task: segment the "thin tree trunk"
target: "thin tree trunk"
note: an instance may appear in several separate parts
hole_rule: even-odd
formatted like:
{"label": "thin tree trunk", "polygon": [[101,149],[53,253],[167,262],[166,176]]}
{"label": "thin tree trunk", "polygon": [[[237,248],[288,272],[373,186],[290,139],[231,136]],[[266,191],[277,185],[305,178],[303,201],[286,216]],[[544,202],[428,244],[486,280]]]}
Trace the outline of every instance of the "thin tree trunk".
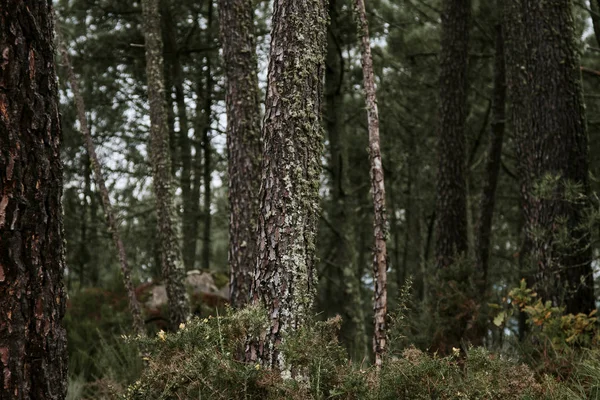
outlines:
{"label": "thin tree trunk", "polygon": [[374,210],[374,235],[375,243],[373,259],[373,273],[375,286],[374,291],[374,326],[373,349],[375,356],[375,363],[378,368],[382,367],[384,351],[386,347],[387,315],[387,260],[385,195],[384,176],[380,150],[379,123],[374,76],[370,43],[364,0],[356,0],[357,15],[359,22],[359,32],[361,39],[362,62],[367,109],[369,137],[369,152],[371,163],[370,175],[371,179]]}
{"label": "thin tree trunk", "polygon": [[175,329],[179,324],[187,320],[189,313],[189,307],[184,284],[184,273],[174,220],[173,197],[171,185],[172,176],[170,170],[171,163],[169,151],[169,133],[167,123],[167,118],[163,71],[163,49],[160,20],[159,0],[142,0],[146,58],[146,70],[148,82],[148,96],[150,104],[151,138],[150,149],[153,173],[158,225],[157,230],[161,253],[162,275],[166,285],[169,307],[171,328]]}
{"label": "thin tree trunk", "polygon": [[177,117],[179,128],[177,135],[181,165],[180,185],[181,189],[182,209],[182,257],[185,269],[189,271],[194,269],[197,250],[197,229],[194,233],[194,225],[198,224],[197,216],[193,214],[193,203],[199,200],[192,195],[192,146],[188,135],[190,129],[184,90],[184,75],[181,57],[181,50],[178,46],[175,29],[175,24],[168,3],[163,3],[163,16],[165,23],[165,36],[172,55],[171,60],[171,76],[175,97],[175,103],[177,110]]}
{"label": "thin tree trunk", "polygon": [[517,146],[526,237],[531,243],[531,262],[538,267],[535,279],[541,298],[552,301],[556,305],[565,305],[568,313],[588,313],[596,309],[591,261],[591,235],[587,220],[590,200],[588,140],[577,46],[575,41],[572,2],[568,0],[545,2],[530,0],[516,0],[505,3],[507,79],[512,108],[511,112]]}
{"label": "thin tree trunk", "polygon": [[342,315],[342,324],[340,332],[341,341],[346,344],[353,359],[363,359],[368,353],[368,337],[366,331],[364,310],[360,287],[361,282],[356,273],[356,261],[353,250],[350,225],[354,217],[346,191],[349,185],[348,178],[349,165],[345,132],[340,116],[343,112],[344,59],[340,43],[341,37],[339,24],[341,4],[336,0],[329,0],[330,25],[328,31],[325,79],[325,84],[326,130],[328,135],[329,169],[331,176],[331,197],[328,214],[338,234],[332,235],[329,246],[331,263],[324,270],[324,276],[327,286],[327,295],[320,297],[330,316]]}
{"label": "thin tree trunk", "polygon": [[[202,264],[204,269],[210,271],[211,245],[211,233],[212,217],[211,212],[212,192],[211,188],[212,178],[212,161],[211,132],[213,91],[212,70],[212,64],[211,59],[208,55],[206,59],[205,81],[206,89],[204,109],[204,114],[206,119],[202,139],[202,145],[204,160],[204,170],[203,177],[204,191],[203,204],[204,224],[202,254]],[[213,0],[209,0],[208,7],[208,19],[206,31],[207,35],[207,43],[212,43],[213,39]]]}
{"label": "thin tree trunk", "polygon": [[260,165],[262,157],[262,148],[259,94],[257,70],[256,43],[254,33],[254,6],[252,0],[219,0],[220,35],[223,49],[223,60],[227,82],[226,106],[227,110],[227,135],[230,217],[229,234],[230,302],[234,307],[240,308],[248,302],[252,278],[253,266],[257,257],[256,239],[255,234],[258,216],[260,181]]}
{"label": "thin tree trunk", "polygon": [[84,100],[79,88],[79,85],[72,66],[65,43],[61,43],[61,52],[62,60],[66,67],[69,81],[74,98],[77,112],[77,116],[80,126],[80,130],[84,137],[85,144],[94,175],[95,180],[101,196],[108,229],[111,234],[113,241],[118,252],[119,262],[121,269],[124,286],[128,296],[129,306],[132,317],[133,330],[136,334],[145,335],[144,325],[139,303],[136,297],[135,290],[131,277],[131,269],[129,265],[125,248],[119,232],[117,220],[114,213],[109,195],[101,169],[100,163],[96,152],[91,133],[88,126],[86,117]]}
{"label": "thin tree trunk", "polygon": [[80,239],[78,256],[80,275],[80,289],[83,287],[84,279],[83,277],[89,263],[90,256],[88,238],[88,224],[89,220],[88,215],[89,207],[88,198],[88,194],[91,190],[91,162],[89,154],[85,154],[83,160],[84,179],[83,200],[81,205],[82,209],[80,217]]}
{"label": "thin tree trunk", "polygon": [[0,399],[23,400],[37,399],[50,400],[64,400],[67,392],[67,353],[66,332],[62,325],[67,303],[63,282],[65,267],[62,208],[63,171],[61,160],[61,133],[57,84],[55,71],[53,39],[53,11],[50,1],[26,2],[19,0],[0,0],[0,305],[0,368],[2,372]]}
{"label": "thin tree trunk", "polygon": [[[494,84],[492,106],[492,123],[487,154],[484,183],[480,203],[479,218],[476,230],[475,255],[476,269],[481,278],[480,290],[483,294],[487,289],[487,282],[489,262],[489,250],[491,238],[491,232],[495,203],[495,197],[501,162],[501,156],[505,126],[506,80],[504,57],[503,18],[500,14],[496,25],[494,79]],[[499,0],[498,9],[501,10],[502,5]]]}
{"label": "thin tree trunk", "polygon": [[258,254],[251,294],[253,301],[266,306],[270,320],[270,326],[260,346],[254,343],[249,346],[247,358],[261,360],[263,364],[285,370],[289,369],[279,348],[284,336],[296,330],[312,315],[316,282],[316,233],[319,210],[319,185],[322,147],[321,110],[322,83],[326,40],[326,8],[321,0],[274,1],[273,11],[268,85],[263,132],[264,141],[258,229]]}

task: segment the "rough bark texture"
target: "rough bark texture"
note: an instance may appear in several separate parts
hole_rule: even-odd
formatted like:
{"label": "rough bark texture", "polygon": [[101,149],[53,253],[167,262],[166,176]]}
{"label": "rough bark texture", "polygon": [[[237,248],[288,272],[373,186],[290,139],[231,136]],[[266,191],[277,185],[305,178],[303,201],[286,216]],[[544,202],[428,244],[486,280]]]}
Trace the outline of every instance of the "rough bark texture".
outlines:
{"label": "rough bark texture", "polygon": [[252,0],[219,0],[220,33],[227,84],[226,104],[227,110],[227,135],[230,217],[229,234],[230,303],[235,307],[241,307],[248,302],[254,264],[257,256],[255,235],[258,215],[258,195],[260,188],[260,166],[262,150],[259,93],[257,71],[256,46],[253,20],[254,8]]}
{"label": "rough bark texture", "polygon": [[357,15],[359,22],[359,33],[361,37],[361,44],[362,62],[368,121],[369,141],[369,151],[371,166],[370,172],[374,210],[374,219],[373,223],[375,240],[373,260],[374,292],[374,326],[373,347],[376,367],[381,367],[386,346],[387,316],[387,273],[386,220],[384,176],[380,149],[379,122],[371,49],[364,0],[356,0]]}
{"label": "rough bark texture", "polygon": [[586,223],[586,213],[589,206],[588,145],[578,56],[575,41],[574,24],[570,0],[539,1],[535,0],[516,0],[505,3],[506,33],[507,79],[512,108],[511,112],[517,146],[526,237],[530,242],[530,260],[537,268],[535,281],[542,298],[566,306],[567,313],[589,312],[595,309],[591,260],[590,233]]}
{"label": "rough bark texture", "polygon": [[158,225],[157,231],[160,244],[162,273],[166,286],[169,303],[170,321],[173,329],[186,320],[189,314],[189,308],[184,283],[184,271],[174,222],[171,184],[169,140],[163,70],[163,47],[161,33],[159,5],[159,0],[144,0],[142,3],[145,41],[146,63],[146,71],[148,83],[148,95],[150,106],[151,133],[150,151],[154,183],[154,190]]}
{"label": "rough bark texture", "polygon": [[353,359],[364,359],[368,353],[368,341],[360,285],[352,242],[351,222],[353,211],[346,193],[349,187],[348,175],[349,167],[345,132],[341,117],[343,113],[344,58],[340,44],[341,37],[339,23],[341,5],[339,0],[329,0],[330,25],[328,31],[325,80],[325,99],[326,113],[325,117],[328,140],[331,200],[327,214],[334,232],[328,245],[329,250],[322,273],[324,281],[325,293],[319,297],[323,302],[320,308],[328,310],[329,316],[342,315],[342,323],[340,334],[342,342],[347,344],[349,352]]}
{"label": "rough bark texture", "polygon": [[[496,190],[501,163],[501,156],[505,126],[506,80],[504,56],[504,45],[502,19],[500,14],[496,25],[494,77],[494,83],[492,105],[492,119],[485,171],[484,184],[480,201],[479,217],[476,229],[475,242],[476,271],[481,277],[481,290],[485,291],[487,287],[487,282],[489,259],[489,250],[491,238],[491,231],[494,212]],[[501,9],[501,3],[498,8]]]}
{"label": "rough bark texture", "polygon": [[21,400],[37,399],[60,400],[65,399],[67,387],[67,358],[66,333],[61,324],[66,308],[66,294],[62,281],[65,266],[61,199],[62,191],[62,165],[60,159],[61,134],[53,46],[53,12],[50,1],[0,0],[0,347],[0,399]]}
{"label": "rough bark texture", "polygon": [[270,326],[259,344],[249,346],[248,359],[260,358],[264,364],[288,370],[278,346],[285,334],[295,330],[312,315],[316,280],[315,240],[319,207],[319,184],[322,148],[321,109],[322,84],[326,38],[326,5],[320,0],[276,0],[273,5],[270,58],[263,137],[264,141],[258,229],[258,254],[251,294],[254,302],[263,304],[269,312]]}
{"label": "rough bark texture", "polygon": [[144,324],[139,303],[136,297],[135,290],[131,277],[131,269],[129,265],[125,248],[119,232],[117,220],[114,213],[109,195],[101,169],[100,163],[97,155],[85,113],[85,103],[80,91],[78,82],[71,64],[67,49],[63,43],[61,47],[61,52],[62,60],[67,69],[68,77],[72,92],[74,97],[80,129],[84,137],[85,144],[93,171],[95,180],[99,190],[106,218],[107,226],[117,250],[124,286],[128,296],[129,306],[133,321],[132,320],[134,332],[141,335],[145,335]]}
{"label": "rough bark texture", "polygon": [[470,0],[443,0],[442,8],[441,52],[439,120],[438,133],[438,155],[439,159],[436,206],[437,225],[436,234],[436,261],[438,269],[448,267],[458,258],[466,254],[468,247],[465,162],[465,129],[467,90],[467,70],[470,6]]}

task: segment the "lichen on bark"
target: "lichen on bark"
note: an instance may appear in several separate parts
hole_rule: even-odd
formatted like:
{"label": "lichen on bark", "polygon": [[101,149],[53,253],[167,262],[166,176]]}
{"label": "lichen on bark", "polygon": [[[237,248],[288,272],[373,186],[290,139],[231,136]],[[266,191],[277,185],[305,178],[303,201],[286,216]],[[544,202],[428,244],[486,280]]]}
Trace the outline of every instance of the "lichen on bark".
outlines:
{"label": "lichen on bark", "polygon": [[175,329],[189,317],[189,306],[184,284],[184,270],[176,230],[173,202],[171,166],[164,80],[163,57],[163,47],[160,21],[159,0],[143,0],[142,3],[145,44],[148,99],[150,106],[150,155],[154,180],[153,185],[156,203],[157,221],[157,232],[160,245],[162,275],[165,281],[169,303],[169,311],[171,327]]}
{"label": "lichen on bark", "polygon": [[227,138],[230,216],[229,236],[230,300],[233,307],[241,307],[248,302],[257,245],[255,236],[258,215],[260,182],[260,167],[262,151],[259,94],[257,70],[256,48],[253,19],[254,6],[251,0],[219,0],[220,35],[223,48],[223,58],[227,83],[226,105],[227,109]]}
{"label": "lichen on bark", "polygon": [[316,283],[315,241],[319,206],[319,183],[322,151],[321,104],[327,19],[325,2],[318,0],[276,0],[273,6],[270,58],[263,136],[264,142],[258,225],[258,253],[251,295],[254,302],[263,304],[269,312],[270,326],[263,339],[248,346],[247,359],[259,359],[266,365],[282,369],[288,369],[279,346],[287,334],[295,330],[312,315]]}

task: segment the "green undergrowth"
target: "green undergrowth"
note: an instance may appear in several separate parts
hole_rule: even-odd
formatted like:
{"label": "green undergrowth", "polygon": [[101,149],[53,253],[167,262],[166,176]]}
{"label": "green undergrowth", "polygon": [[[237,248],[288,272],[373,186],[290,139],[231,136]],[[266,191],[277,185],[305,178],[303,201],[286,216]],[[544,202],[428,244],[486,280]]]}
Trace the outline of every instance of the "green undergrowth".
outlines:
{"label": "green undergrowth", "polygon": [[341,319],[307,323],[305,328],[286,338],[282,350],[287,361],[293,365],[295,371],[304,371],[295,378],[283,379],[279,372],[263,368],[260,364],[239,361],[247,337],[258,335],[267,323],[266,313],[255,307],[239,311],[228,310],[224,315],[193,319],[174,333],[161,332],[149,338],[126,337],[121,341],[124,346],[136,345],[144,349],[142,358],[145,366],[140,376],[127,385],[115,375],[106,377],[100,382],[102,395],[93,398],[112,398],[124,400],[193,399],[285,399],[297,400],[314,399],[507,399],[595,399],[600,385],[600,360],[597,352],[590,350],[582,352],[569,381],[562,381],[556,376],[538,373],[528,366],[506,356],[489,352],[481,348],[473,348],[464,353],[457,349],[453,354],[443,357],[427,353],[410,346],[386,355],[384,367],[378,372],[366,362],[352,363],[337,338]]}

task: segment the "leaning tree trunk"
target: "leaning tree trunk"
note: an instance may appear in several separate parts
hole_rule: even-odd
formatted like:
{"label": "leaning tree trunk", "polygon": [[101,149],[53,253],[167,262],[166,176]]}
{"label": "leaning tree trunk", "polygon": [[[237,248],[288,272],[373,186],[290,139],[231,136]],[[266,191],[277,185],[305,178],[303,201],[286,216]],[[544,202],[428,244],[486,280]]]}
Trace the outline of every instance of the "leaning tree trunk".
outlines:
{"label": "leaning tree trunk", "polygon": [[505,3],[506,31],[507,79],[512,108],[512,117],[517,147],[526,236],[531,245],[530,262],[537,266],[536,284],[542,298],[553,301],[556,305],[565,305],[568,313],[590,312],[595,309],[594,285],[591,264],[591,241],[587,214],[590,204],[588,140],[571,1],[565,0],[542,2],[535,0],[516,0]]}
{"label": "leaning tree trunk", "polygon": [[160,21],[159,0],[142,0],[146,59],[146,71],[148,83],[148,95],[150,106],[151,138],[150,151],[154,182],[154,188],[158,226],[157,232],[160,245],[162,274],[165,282],[169,304],[169,308],[171,327],[175,328],[187,319],[189,314],[189,308],[184,285],[184,271],[174,222],[171,183],[169,140],[163,70],[163,48]]}
{"label": "leaning tree trunk", "polygon": [[229,237],[230,303],[235,307],[241,307],[248,302],[252,276],[252,268],[257,257],[255,236],[258,214],[258,195],[260,188],[260,166],[262,151],[259,93],[257,71],[256,47],[253,18],[254,8],[252,0],[219,0],[220,31],[227,84],[226,106],[227,110],[227,136],[230,214]]}
{"label": "leaning tree trunk", "polygon": [[379,131],[379,121],[370,42],[364,0],[356,0],[356,5],[359,22],[359,33],[362,37],[361,43],[362,61],[368,120],[369,142],[369,152],[371,163],[370,173],[374,208],[374,237],[375,241],[373,261],[374,289],[374,325],[373,348],[375,356],[375,363],[378,368],[382,367],[384,353],[386,345],[387,289],[387,261],[385,192],[383,167],[381,157]]}
{"label": "leaning tree trunk", "polygon": [[80,129],[84,137],[85,144],[93,170],[95,180],[100,193],[109,232],[110,232],[117,250],[124,286],[128,296],[129,306],[133,321],[133,329],[136,334],[145,335],[144,324],[139,303],[136,297],[135,289],[131,277],[131,270],[129,265],[125,248],[119,232],[117,220],[114,213],[109,195],[101,169],[85,113],[85,103],[80,91],[78,82],[73,69],[65,43],[61,43],[61,52],[62,60],[66,67],[69,81],[75,102]]}
{"label": "leaning tree trunk", "polygon": [[260,358],[264,365],[288,369],[279,347],[284,336],[295,330],[312,315],[316,280],[316,264],[315,255],[317,222],[319,213],[319,183],[322,151],[321,104],[327,17],[324,3],[319,0],[285,0],[274,2],[273,9],[270,57],[263,137],[264,141],[258,229],[258,253],[254,280],[251,290],[252,301],[265,305],[271,322],[262,344],[249,346],[248,359]]}
{"label": "leaning tree trunk", "polygon": [[0,342],[0,368],[2,372],[0,399],[23,400],[35,399],[60,400],[65,399],[67,387],[67,358],[66,333],[62,325],[67,300],[62,281],[65,267],[61,196],[62,192],[61,135],[58,104],[58,95],[54,61],[53,32],[53,12],[50,1],[0,0]]}
{"label": "leaning tree trunk", "polygon": [[[486,161],[484,184],[480,201],[479,217],[476,229],[475,246],[475,259],[477,272],[481,278],[480,290],[483,294],[487,288],[487,283],[489,260],[489,250],[491,239],[491,232],[495,203],[495,197],[501,162],[501,157],[505,127],[506,80],[504,56],[503,19],[500,12],[496,25],[494,79],[494,83],[492,103],[492,123]],[[497,8],[501,9],[502,5],[499,0]]]}

